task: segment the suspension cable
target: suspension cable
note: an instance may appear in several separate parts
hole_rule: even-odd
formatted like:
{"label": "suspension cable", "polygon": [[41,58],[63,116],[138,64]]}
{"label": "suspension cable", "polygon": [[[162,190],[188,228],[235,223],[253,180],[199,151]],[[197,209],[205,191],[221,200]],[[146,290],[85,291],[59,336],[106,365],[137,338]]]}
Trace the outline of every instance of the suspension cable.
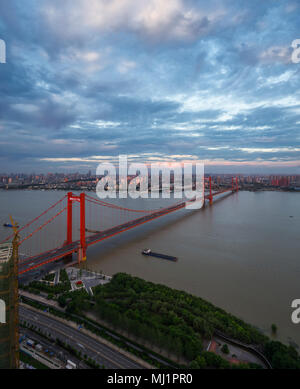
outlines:
{"label": "suspension cable", "polygon": [[[31,221],[26,224],[18,230],[19,233],[32,224],[47,213],[56,206],[64,200],[67,196],[66,195],[54,204],[51,206],[37,217],[35,218]],[[12,238],[14,236],[13,234],[9,236],[3,241],[0,243],[4,243]]]}
{"label": "suspension cable", "polygon": [[44,224],[40,226],[34,231],[21,241],[19,242],[19,246],[20,245],[25,241],[31,237],[37,232],[43,228],[51,222],[57,217],[64,212],[67,208],[67,206],[66,206],[54,216],[51,218],[46,222]]}

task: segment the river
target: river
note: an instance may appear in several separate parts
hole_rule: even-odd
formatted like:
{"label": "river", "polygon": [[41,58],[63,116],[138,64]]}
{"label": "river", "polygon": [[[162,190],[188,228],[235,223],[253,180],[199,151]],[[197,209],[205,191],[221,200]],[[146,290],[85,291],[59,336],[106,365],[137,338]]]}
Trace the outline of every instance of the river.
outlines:
{"label": "river", "polygon": [[[300,344],[300,325],[293,324],[291,320],[291,302],[300,296],[300,194],[287,192],[246,192],[242,191],[215,202],[213,206],[197,211],[179,211],[88,248],[88,268],[101,270],[106,274],[112,275],[117,272],[126,272],[156,283],[164,284],[174,288],[184,290],[207,300],[263,330],[266,334],[270,335],[270,327],[273,322],[279,327],[276,338],[286,343]],[[62,191],[0,191],[1,206],[0,211],[1,226],[11,212],[21,225],[40,213],[49,205],[64,195]],[[178,263],[143,256],[140,251],[145,248],[163,253],[179,257]],[[127,206],[138,207],[160,205],[162,200],[140,200],[123,200]],[[8,233],[1,227],[0,236]]]}

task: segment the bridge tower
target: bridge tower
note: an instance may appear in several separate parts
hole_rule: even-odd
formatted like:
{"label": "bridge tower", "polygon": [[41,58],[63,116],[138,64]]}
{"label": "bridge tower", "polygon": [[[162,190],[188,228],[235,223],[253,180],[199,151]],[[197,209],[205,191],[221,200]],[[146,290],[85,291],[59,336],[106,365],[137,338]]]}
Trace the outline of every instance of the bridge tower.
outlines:
{"label": "bridge tower", "polygon": [[67,197],[67,235],[66,244],[71,244],[73,239],[72,229],[73,217],[73,208],[72,206],[73,202],[72,200],[73,194],[72,192],[68,192]]}
{"label": "bridge tower", "polygon": [[85,193],[81,193],[80,196],[73,195],[70,191],[67,196],[68,201],[67,208],[67,235],[66,244],[71,244],[73,240],[73,232],[72,228],[73,220],[73,211],[72,206],[74,201],[80,203],[80,243],[78,249],[78,264],[86,260],[86,251],[87,247],[86,242],[85,211]]}
{"label": "bridge tower", "polygon": [[213,203],[212,187],[212,179],[210,175],[209,178],[209,204],[212,205]]}
{"label": "bridge tower", "polygon": [[86,236],[85,231],[86,233],[85,220],[85,193],[81,193],[80,196],[80,247],[78,253],[78,259],[79,263],[83,261],[86,261],[86,248],[87,250],[86,241]]}
{"label": "bridge tower", "polygon": [[235,181],[233,176],[232,178],[232,192],[238,192],[239,190],[238,178],[236,175]]}

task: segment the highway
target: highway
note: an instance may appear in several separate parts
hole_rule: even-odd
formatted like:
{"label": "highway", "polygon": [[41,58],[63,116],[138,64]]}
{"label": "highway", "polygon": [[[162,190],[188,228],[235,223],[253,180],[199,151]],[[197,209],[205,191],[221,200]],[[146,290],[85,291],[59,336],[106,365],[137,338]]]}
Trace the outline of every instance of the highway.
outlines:
{"label": "highway", "polygon": [[25,321],[28,325],[33,325],[41,329],[41,331],[51,335],[52,338],[61,340],[81,352],[82,356],[86,355],[100,365],[104,365],[108,369],[143,369],[144,367],[116,350],[86,334],[81,331],[80,330],[58,320],[54,317],[42,312],[38,312],[30,307],[22,305],[19,309],[20,320]]}

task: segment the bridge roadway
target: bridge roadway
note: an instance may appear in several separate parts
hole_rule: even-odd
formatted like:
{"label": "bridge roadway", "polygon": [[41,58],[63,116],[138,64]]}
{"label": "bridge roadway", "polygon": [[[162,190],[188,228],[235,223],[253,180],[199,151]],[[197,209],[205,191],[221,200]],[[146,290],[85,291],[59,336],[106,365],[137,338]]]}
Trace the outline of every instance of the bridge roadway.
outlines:
{"label": "bridge roadway", "polygon": [[[167,214],[176,211],[185,207],[186,203],[185,201],[154,212],[133,220],[127,222],[115,227],[94,234],[86,238],[86,243],[87,247],[126,231]],[[77,252],[80,242],[77,240],[68,245],[45,252],[25,260],[19,261],[19,276],[37,269],[42,266],[58,260],[72,253]],[[226,190],[212,194],[214,196],[231,190]],[[205,196],[205,199],[209,199],[209,196]],[[190,202],[195,201],[193,198]]]}
{"label": "bridge roadway", "polygon": [[97,339],[66,323],[61,321],[55,317],[45,313],[34,310],[30,306],[20,305],[19,310],[20,319],[30,325],[33,325],[39,328],[43,331],[51,335],[52,338],[60,340],[67,343],[77,350],[91,358],[100,364],[104,364],[105,367],[109,369],[143,369],[145,367],[131,359],[127,356],[119,352],[115,349]]}

